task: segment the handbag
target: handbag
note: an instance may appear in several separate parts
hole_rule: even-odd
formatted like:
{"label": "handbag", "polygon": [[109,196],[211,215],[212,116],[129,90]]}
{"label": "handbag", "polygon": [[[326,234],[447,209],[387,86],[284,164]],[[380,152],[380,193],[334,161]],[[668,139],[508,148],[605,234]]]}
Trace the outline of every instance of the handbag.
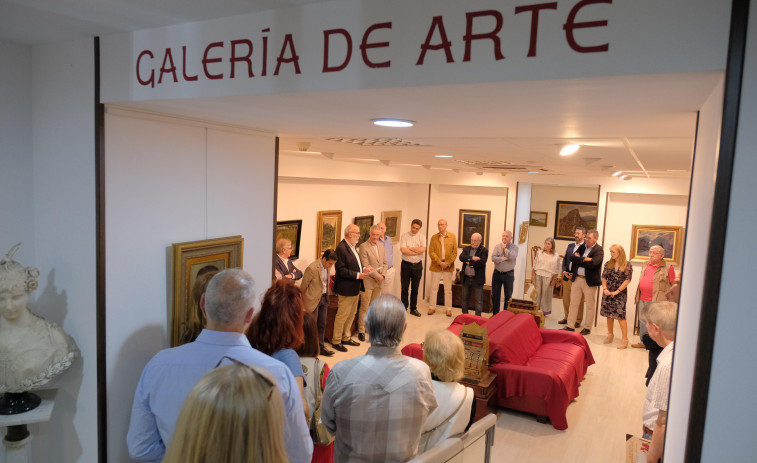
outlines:
{"label": "handbag", "polygon": [[309,426],[311,438],[314,444],[323,446],[328,445],[334,441],[334,437],[330,434],[322,422],[321,417],[322,388],[320,378],[322,368],[320,360],[316,358],[312,379],[315,391],[315,398],[314,409]]}

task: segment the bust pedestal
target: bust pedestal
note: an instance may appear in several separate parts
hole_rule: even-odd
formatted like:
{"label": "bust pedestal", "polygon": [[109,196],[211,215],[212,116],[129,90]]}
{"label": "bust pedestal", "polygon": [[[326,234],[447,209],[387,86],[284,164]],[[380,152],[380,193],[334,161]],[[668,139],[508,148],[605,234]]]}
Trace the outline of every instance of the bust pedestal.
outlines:
{"label": "bust pedestal", "polygon": [[41,404],[36,408],[30,411],[18,414],[10,415],[0,415],[0,427],[8,427],[8,432],[3,440],[6,463],[28,463],[32,461],[30,444],[32,437],[28,430],[27,425],[49,421],[54,407],[54,402],[56,390],[49,390],[35,391],[42,399]]}

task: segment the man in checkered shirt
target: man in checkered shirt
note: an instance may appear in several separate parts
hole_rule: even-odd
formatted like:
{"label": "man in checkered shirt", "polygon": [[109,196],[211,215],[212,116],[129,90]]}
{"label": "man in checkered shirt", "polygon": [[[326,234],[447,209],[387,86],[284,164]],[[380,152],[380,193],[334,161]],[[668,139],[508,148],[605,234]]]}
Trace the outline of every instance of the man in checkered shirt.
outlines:
{"label": "man in checkered shirt", "polygon": [[329,374],[322,400],[322,420],[327,429],[335,436],[334,462],[403,462],[413,458],[416,454],[422,428],[426,418],[437,406],[428,365],[418,360],[400,354],[399,345],[406,327],[406,312],[403,303],[394,295],[382,295],[372,302],[366,316],[366,325],[371,346],[365,355],[342,361],[336,364]]}

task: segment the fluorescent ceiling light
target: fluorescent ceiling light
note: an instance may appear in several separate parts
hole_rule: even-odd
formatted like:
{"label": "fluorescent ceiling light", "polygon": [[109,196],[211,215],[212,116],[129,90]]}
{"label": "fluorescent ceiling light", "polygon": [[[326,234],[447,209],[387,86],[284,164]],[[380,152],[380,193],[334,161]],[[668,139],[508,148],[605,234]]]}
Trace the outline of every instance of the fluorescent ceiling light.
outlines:
{"label": "fluorescent ceiling light", "polygon": [[452,158],[453,156],[454,155],[443,154],[439,154],[434,156],[437,158]]}
{"label": "fluorescent ceiling light", "polygon": [[571,155],[578,151],[580,147],[580,145],[576,144],[570,144],[563,147],[560,152],[560,155],[563,156]]}
{"label": "fluorescent ceiling light", "polygon": [[378,119],[372,119],[373,124],[375,125],[387,127],[411,127],[415,124],[413,121],[398,119],[393,119],[382,118]]}
{"label": "fluorescent ceiling light", "polygon": [[625,175],[622,175],[618,178],[621,179],[625,179],[630,176],[627,174],[623,174]]}
{"label": "fluorescent ceiling light", "polygon": [[537,174],[540,172],[536,171],[529,171],[526,173],[533,174]]}
{"label": "fluorescent ceiling light", "polygon": [[624,171],[618,171],[614,173],[611,175],[614,177],[616,177],[622,173]]}

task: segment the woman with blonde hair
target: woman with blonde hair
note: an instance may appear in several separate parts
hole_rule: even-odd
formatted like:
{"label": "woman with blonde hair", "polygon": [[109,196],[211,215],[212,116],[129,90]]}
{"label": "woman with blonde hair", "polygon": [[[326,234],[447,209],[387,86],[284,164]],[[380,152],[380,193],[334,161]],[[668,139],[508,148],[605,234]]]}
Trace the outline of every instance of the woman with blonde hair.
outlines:
{"label": "woman with blonde hair", "polygon": [[623,338],[617,348],[624,349],[628,347],[627,326],[626,318],[627,286],[631,283],[633,268],[627,260],[625,250],[621,245],[613,244],[610,248],[611,259],[605,264],[601,279],[603,288],[602,302],[600,315],[607,317],[607,324],[608,334],[604,341],[605,345],[611,343],[614,338],[613,328],[614,324],[613,320],[617,318]]}
{"label": "woman with blonde hair", "polygon": [[562,275],[562,260],[559,255],[555,251],[555,243],[553,238],[549,237],[545,240],[543,249],[539,250],[534,260],[531,277],[536,293],[535,303],[540,310],[546,315],[551,314],[553,293],[554,287],[557,281],[558,275]]}
{"label": "woman with blonde hair", "polygon": [[266,372],[230,359],[234,363],[216,368],[206,375],[193,387],[184,403],[178,419],[176,428],[164,458],[163,463],[205,463],[228,462],[250,463],[257,462],[288,462],[283,435],[284,421],[284,408],[282,399],[274,380]]}
{"label": "woman with blonde hair", "polygon": [[451,436],[462,434],[469,428],[475,415],[474,398],[474,391],[456,382],[463,377],[464,365],[464,348],[461,339],[450,331],[444,330],[434,330],[427,333],[423,345],[423,360],[429,366],[432,376],[434,391],[438,406],[427,418],[424,424],[418,448],[418,454],[424,452]]}

